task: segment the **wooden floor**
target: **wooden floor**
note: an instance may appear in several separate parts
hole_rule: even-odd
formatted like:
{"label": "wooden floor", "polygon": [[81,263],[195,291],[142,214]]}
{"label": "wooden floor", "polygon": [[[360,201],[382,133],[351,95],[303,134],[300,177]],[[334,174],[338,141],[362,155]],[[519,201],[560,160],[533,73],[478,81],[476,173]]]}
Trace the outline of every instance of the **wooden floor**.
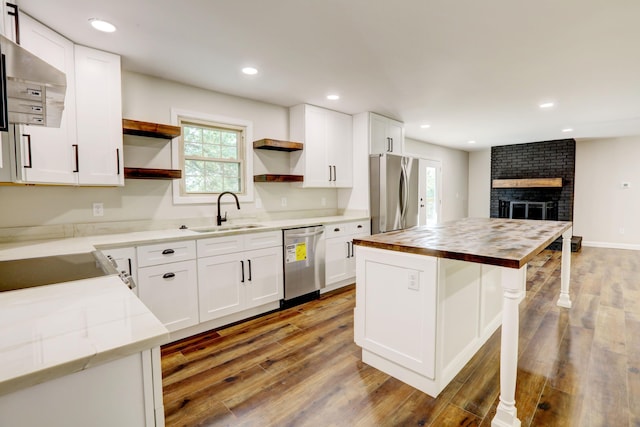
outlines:
{"label": "wooden floor", "polygon": [[[350,286],[313,302],[171,344],[163,348],[163,385],[166,426],[490,426],[498,400],[500,330],[495,333],[436,400],[361,362],[359,349],[353,342],[354,287]],[[555,306],[560,286],[560,252],[543,251],[528,267],[528,293],[520,308],[520,340],[516,402],[522,426],[640,426],[640,251],[616,250],[584,247],[580,253],[572,254],[571,310]]]}

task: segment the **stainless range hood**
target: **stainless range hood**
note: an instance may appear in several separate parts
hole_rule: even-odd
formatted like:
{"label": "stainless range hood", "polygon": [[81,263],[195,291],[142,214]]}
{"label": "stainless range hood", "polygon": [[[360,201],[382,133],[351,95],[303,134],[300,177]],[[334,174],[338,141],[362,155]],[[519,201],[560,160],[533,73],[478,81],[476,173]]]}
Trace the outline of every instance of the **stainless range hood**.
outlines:
{"label": "stainless range hood", "polygon": [[5,131],[8,124],[25,124],[52,127],[60,127],[66,90],[66,74],[51,65],[5,37],[0,35],[0,52],[2,56],[3,81],[2,94],[2,116],[4,122],[2,127]]}

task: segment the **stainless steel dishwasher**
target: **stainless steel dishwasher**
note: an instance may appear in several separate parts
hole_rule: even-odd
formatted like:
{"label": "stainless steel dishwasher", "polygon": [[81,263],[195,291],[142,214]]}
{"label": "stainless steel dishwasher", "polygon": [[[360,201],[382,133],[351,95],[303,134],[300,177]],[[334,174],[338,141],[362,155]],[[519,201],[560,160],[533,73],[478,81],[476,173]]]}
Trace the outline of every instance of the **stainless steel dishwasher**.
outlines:
{"label": "stainless steel dishwasher", "polygon": [[318,225],[283,230],[284,298],[281,302],[281,308],[289,307],[318,298],[320,289],[325,287],[325,262],[323,238],[324,226]]}

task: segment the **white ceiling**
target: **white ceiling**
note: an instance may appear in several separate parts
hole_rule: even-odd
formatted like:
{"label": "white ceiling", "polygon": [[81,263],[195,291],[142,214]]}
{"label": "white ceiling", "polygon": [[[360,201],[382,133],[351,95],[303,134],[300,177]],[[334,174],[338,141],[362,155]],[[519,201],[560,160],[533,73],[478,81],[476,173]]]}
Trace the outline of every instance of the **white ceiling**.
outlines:
{"label": "white ceiling", "polygon": [[[640,1],[634,0],[260,0],[18,0],[21,9],[76,42],[122,55],[122,68],[221,92],[286,106],[309,103],[349,113],[373,111],[405,122],[407,137],[466,150],[496,145],[557,139],[608,137],[640,134]],[[117,33],[101,34],[89,27],[88,18],[99,17],[117,25]],[[239,71],[248,64],[259,69],[259,74],[248,78]],[[553,108],[541,111],[537,104],[547,101],[556,102]],[[328,102],[326,94],[339,93],[342,99]],[[574,128],[572,133],[562,133],[562,128]],[[428,129],[419,128],[424,122],[432,126]]]}

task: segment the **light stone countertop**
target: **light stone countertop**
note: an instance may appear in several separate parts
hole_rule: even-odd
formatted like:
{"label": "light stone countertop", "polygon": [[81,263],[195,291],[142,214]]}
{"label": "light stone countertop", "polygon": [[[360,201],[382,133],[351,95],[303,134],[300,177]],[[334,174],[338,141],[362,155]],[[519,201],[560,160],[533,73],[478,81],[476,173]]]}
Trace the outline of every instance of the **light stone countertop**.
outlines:
{"label": "light stone countertop", "polygon": [[[5,394],[164,344],[169,341],[169,333],[162,324],[116,275],[101,277],[0,293],[0,395]],[[173,229],[31,241],[22,241],[0,244],[0,261],[56,255],[90,252],[97,249],[124,247],[172,241],[268,231],[312,225],[367,220],[366,216],[332,216],[311,218],[258,222],[259,227],[241,230],[207,232]],[[232,223],[223,226],[241,225]]]}

